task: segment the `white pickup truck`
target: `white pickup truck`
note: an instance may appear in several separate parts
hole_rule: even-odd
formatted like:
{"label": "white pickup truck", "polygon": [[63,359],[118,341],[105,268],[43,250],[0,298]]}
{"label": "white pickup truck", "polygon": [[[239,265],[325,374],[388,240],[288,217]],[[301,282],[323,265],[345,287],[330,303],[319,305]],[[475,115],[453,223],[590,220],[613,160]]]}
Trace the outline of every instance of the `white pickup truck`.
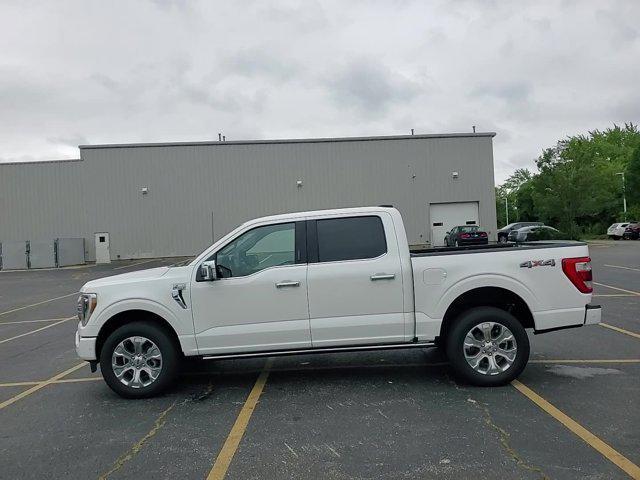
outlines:
{"label": "white pickup truck", "polygon": [[187,266],[154,268],[90,281],[82,287],[78,305],[79,322],[75,341],[78,355],[96,369],[99,362],[104,379],[116,393],[132,399],[156,394],[170,384],[184,356],[211,359],[398,348],[442,347],[458,376],[474,385],[489,386],[505,384],[521,373],[529,358],[528,328],[536,333],[600,323],[601,307],[590,305],[592,275],[587,245],[580,243],[548,243],[428,249],[410,252],[401,214],[391,207],[365,207],[285,214],[248,221],[212,245]]}

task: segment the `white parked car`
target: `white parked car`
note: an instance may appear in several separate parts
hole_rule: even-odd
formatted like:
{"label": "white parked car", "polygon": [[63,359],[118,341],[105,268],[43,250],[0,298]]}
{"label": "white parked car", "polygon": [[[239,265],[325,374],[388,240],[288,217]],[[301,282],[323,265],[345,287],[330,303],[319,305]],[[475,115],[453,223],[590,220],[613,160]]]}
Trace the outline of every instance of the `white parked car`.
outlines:
{"label": "white parked car", "polygon": [[622,238],[624,234],[626,228],[629,224],[629,221],[624,223],[615,223],[610,226],[607,231],[607,235],[614,240],[618,240]]}
{"label": "white parked car", "polygon": [[81,288],[76,346],[78,356],[90,362],[94,371],[99,362],[105,382],[118,394],[132,398],[154,395],[169,385],[177,371],[182,356],[212,359],[306,353],[442,346],[458,376],[471,383],[484,386],[503,385],[519,375],[529,359],[529,341],[525,329],[533,329],[536,333],[600,323],[601,307],[592,305],[592,275],[586,243],[559,243],[518,246],[505,244],[469,247],[463,250],[436,248],[410,253],[401,214],[394,208],[368,207],[287,214],[261,218],[245,223],[208,248],[187,266],[156,268],[90,281]]}

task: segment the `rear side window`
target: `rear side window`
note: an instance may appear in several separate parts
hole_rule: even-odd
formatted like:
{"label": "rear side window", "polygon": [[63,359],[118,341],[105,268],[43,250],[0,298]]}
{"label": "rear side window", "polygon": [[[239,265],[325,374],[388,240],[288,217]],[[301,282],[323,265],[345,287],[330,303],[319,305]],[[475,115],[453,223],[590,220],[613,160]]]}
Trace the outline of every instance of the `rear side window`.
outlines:
{"label": "rear side window", "polygon": [[386,253],[387,248],[384,230],[380,216],[367,216],[365,217],[357,217],[317,220],[318,256],[319,262],[326,262],[374,258]]}

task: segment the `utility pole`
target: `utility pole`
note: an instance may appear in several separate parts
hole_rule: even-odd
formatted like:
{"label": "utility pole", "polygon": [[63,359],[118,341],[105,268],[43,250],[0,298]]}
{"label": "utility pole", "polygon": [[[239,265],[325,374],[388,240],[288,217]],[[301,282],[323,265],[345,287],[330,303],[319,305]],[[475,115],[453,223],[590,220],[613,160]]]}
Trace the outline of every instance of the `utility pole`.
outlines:
{"label": "utility pole", "polygon": [[624,172],[619,172],[615,175],[620,175],[622,180],[622,185],[623,205],[624,221],[628,220],[627,219],[627,211],[626,194],[625,177]]}

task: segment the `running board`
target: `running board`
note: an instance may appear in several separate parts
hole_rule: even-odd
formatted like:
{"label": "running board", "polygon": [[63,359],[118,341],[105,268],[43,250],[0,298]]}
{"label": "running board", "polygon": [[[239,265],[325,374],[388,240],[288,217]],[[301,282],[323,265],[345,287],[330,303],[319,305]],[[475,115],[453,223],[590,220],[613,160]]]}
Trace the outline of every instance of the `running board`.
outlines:
{"label": "running board", "polygon": [[202,359],[206,360],[261,357],[276,356],[282,356],[304,354],[331,353],[379,350],[401,349],[416,348],[427,348],[436,346],[434,342],[427,342],[419,343],[411,342],[413,343],[389,344],[369,345],[337,347],[319,347],[308,349],[284,350],[231,354],[209,355],[202,356]]}

